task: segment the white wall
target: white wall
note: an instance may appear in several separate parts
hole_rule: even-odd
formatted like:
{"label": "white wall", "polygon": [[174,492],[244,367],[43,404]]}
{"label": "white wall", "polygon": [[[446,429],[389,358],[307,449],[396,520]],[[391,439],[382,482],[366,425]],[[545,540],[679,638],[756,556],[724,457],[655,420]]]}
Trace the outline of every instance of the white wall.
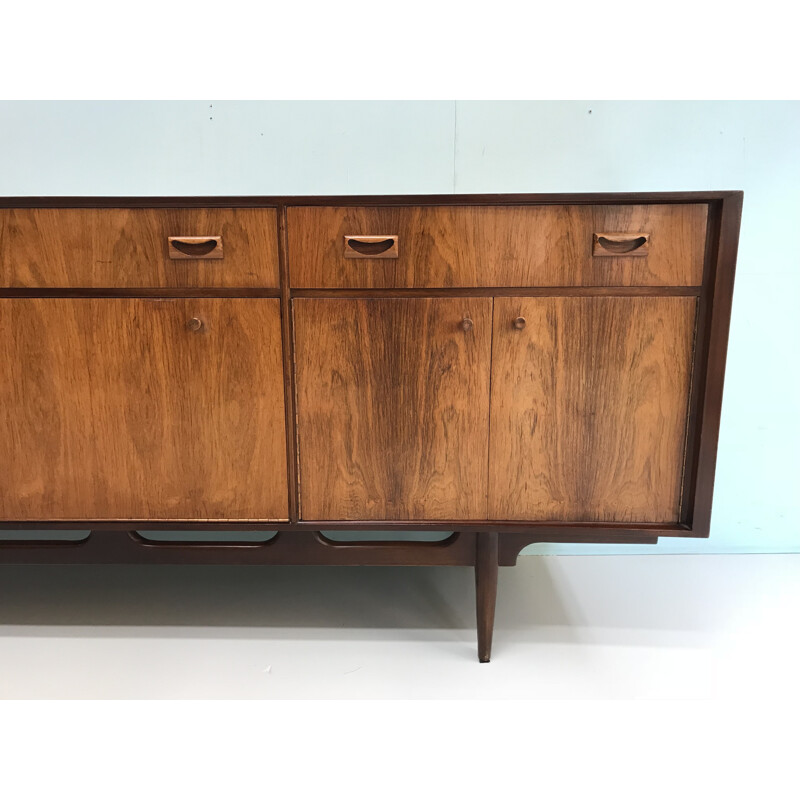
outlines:
{"label": "white wall", "polygon": [[300,102],[54,102],[0,103],[0,195],[136,195],[642,191],[744,189],[745,202],[732,322],[711,540],[664,539],[657,549],[631,546],[541,546],[525,552],[800,552],[800,315],[796,310],[800,289],[800,248],[795,241],[800,230],[800,103],[750,102]]}

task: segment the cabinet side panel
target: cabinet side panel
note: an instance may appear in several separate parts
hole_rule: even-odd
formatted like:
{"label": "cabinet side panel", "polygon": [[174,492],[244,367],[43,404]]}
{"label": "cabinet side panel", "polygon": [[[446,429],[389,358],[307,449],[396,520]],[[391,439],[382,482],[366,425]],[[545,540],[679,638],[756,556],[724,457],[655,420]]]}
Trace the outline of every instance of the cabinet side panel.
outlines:
{"label": "cabinet side panel", "polygon": [[[696,299],[688,297],[623,297],[563,298],[499,298],[495,301],[493,351],[489,516],[497,520],[531,520],[663,523],[678,521],[685,441]],[[514,328],[514,319],[525,319],[524,329]]]}
{"label": "cabinet side panel", "polygon": [[486,519],[491,318],[491,298],[460,298],[456,299],[382,299],[371,300],[297,299],[293,301],[295,343],[301,516],[307,520],[395,520]]}

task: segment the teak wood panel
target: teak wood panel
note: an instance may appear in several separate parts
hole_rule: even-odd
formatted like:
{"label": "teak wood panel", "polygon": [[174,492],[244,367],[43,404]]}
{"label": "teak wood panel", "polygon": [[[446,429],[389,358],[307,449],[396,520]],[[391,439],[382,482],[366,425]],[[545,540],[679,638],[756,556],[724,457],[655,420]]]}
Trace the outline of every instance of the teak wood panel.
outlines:
{"label": "teak wood panel", "polygon": [[282,520],[289,519],[279,301],[275,299],[60,299],[0,299],[0,520],[148,519],[153,520]]}
{"label": "teak wood panel", "polygon": [[301,518],[307,520],[389,520],[486,519],[491,328],[492,298],[452,299],[297,299],[293,301],[295,346]]}
{"label": "teak wood panel", "polygon": [[[584,522],[589,521],[661,523],[678,521],[683,467],[696,302],[695,297],[603,297],[571,298],[497,298],[494,306],[489,507],[490,518]],[[520,316],[526,322],[521,330],[513,325]]]}
{"label": "teak wood panel", "polygon": [[[665,205],[415,206],[332,207],[300,206],[287,208],[290,277],[293,288],[394,288],[584,286],[698,286],[702,281],[708,205],[701,203]],[[592,253],[595,233],[648,234],[647,256],[596,257]],[[344,236],[387,236],[398,235],[397,259],[344,258]]]}
{"label": "teak wood panel", "polygon": [[[90,209],[20,208],[0,210],[0,287],[27,288],[278,288],[277,211],[271,208],[114,208]],[[170,259],[168,237],[222,237],[225,257],[216,259]]]}

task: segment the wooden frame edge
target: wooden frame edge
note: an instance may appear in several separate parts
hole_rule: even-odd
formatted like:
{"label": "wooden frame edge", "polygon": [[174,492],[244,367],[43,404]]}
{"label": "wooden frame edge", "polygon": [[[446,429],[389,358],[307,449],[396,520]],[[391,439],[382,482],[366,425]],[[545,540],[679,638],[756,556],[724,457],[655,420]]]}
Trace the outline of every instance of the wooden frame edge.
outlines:
{"label": "wooden frame edge", "polygon": [[286,450],[287,456],[288,501],[289,521],[296,522],[299,518],[299,480],[295,406],[293,318],[292,314],[288,256],[288,238],[285,206],[278,206],[277,211],[279,271],[282,352],[284,384],[285,427]]}
{"label": "wooden frame edge", "polygon": [[683,520],[689,528],[688,537],[707,538],[710,533],[711,511],[721,416],[724,379],[732,306],[734,283],[743,201],[743,191],[729,192],[720,200],[717,242],[704,299],[708,308],[703,342],[698,342],[700,349],[695,356],[701,360],[701,384],[698,388],[698,416],[692,458],[693,479],[685,503]]}

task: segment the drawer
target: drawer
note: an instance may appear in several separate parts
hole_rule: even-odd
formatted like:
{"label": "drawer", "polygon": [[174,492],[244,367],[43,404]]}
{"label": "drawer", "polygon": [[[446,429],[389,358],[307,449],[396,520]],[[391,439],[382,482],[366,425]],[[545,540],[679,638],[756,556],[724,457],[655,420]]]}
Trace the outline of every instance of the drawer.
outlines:
{"label": "drawer", "polygon": [[154,208],[34,209],[0,209],[0,286],[39,288],[277,288],[279,284],[277,244],[277,214],[274,208]]}
{"label": "drawer", "polygon": [[600,205],[320,207],[300,206],[287,209],[290,279],[293,288],[380,288],[611,286],[696,286],[702,283],[707,214],[707,204],[676,204],[672,205]]}

